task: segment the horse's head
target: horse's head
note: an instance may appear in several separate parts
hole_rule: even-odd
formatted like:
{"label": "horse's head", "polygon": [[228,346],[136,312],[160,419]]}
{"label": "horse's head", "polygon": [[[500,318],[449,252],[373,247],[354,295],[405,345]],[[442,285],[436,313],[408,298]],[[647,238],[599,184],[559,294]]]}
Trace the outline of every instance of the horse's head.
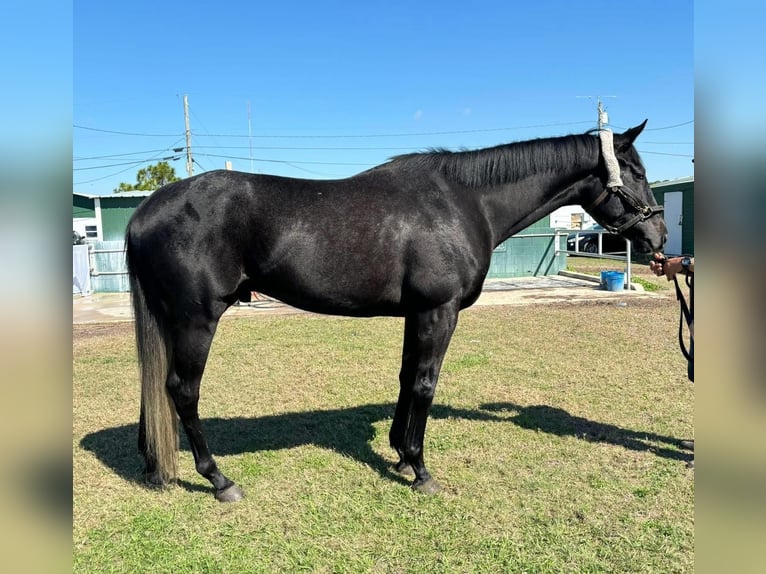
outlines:
{"label": "horse's head", "polygon": [[610,175],[607,170],[608,159],[602,149],[602,157],[599,163],[598,184],[592,187],[584,203],[586,211],[605,228],[621,235],[632,241],[635,252],[648,253],[661,252],[667,237],[667,228],[661,213],[663,208],[658,205],[649,186],[643,165],[633,143],[646,125],[647,121],[621,134],[614,134],[613,143],[614,152],[619,166],[619,175],[622,180],[622,185],[608,186]]}

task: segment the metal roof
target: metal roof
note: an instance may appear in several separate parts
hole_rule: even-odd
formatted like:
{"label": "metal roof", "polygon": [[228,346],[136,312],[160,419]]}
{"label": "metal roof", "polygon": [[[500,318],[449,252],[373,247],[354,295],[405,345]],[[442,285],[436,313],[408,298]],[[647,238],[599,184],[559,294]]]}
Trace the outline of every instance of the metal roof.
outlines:
{"label": "metal roof", "polygon": [[694,183],[694,176],[689,176],[687,177],[681,178],[659,182],[651,184],[650,186],[652,189],[656,188],[670,185],[674,185],[686,183]]}
{"label": "metal roof", "polygon": [[146,197],[150,195],[154,191],[129,191],[127,192],[121,192],[103,195],[82,193],[80,192],[73,192],[73,195],[77,195],[83,197],[91,199],[99,198],[101,199],[105,198],[124,197]]}

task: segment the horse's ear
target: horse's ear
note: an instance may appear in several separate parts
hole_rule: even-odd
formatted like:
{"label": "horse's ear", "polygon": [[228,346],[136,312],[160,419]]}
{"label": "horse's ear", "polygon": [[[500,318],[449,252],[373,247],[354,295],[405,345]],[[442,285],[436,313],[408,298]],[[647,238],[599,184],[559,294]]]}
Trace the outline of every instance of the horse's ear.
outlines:
{"label": "horse's ear", "polygon": [[629,129],[621,134],[615,134],[615,142],[617,149],[624,150],[631,146],[643,130],[648,120],[644,120],[644,122],[637,126]]}

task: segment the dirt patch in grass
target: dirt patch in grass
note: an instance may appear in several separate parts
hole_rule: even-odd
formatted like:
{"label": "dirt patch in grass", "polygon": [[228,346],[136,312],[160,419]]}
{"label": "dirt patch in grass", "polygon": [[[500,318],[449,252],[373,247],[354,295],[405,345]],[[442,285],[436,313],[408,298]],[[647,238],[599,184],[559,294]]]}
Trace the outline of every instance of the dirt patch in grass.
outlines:
{"label": "dirt patch in grass", "polygon": [[81,340],[102,337],[120,336],[133,333],[134,329],[132,322],[115,322],[113,323],[105,323],[75,324],[72,328],[73,340]]}

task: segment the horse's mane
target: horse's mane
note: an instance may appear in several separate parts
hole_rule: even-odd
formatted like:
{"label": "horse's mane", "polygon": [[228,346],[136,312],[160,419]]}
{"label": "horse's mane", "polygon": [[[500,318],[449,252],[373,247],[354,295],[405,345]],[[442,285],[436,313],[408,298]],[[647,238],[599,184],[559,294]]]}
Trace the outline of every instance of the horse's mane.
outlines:
{"label": "horse's mane", "polygon": [[537,173],[546,173],[591,167],[599,156],[599,147],[598,138],[591,135],[584,134],[550,138],[544,138],[500,145],[494,147],[475,150],[450,151],[442,148],[431,149],[424,152],[399,155],[394,157],[381,167],[394,167],[437,170],[449,179],[458,181],[469,187],[479,187],[511,183]]}

